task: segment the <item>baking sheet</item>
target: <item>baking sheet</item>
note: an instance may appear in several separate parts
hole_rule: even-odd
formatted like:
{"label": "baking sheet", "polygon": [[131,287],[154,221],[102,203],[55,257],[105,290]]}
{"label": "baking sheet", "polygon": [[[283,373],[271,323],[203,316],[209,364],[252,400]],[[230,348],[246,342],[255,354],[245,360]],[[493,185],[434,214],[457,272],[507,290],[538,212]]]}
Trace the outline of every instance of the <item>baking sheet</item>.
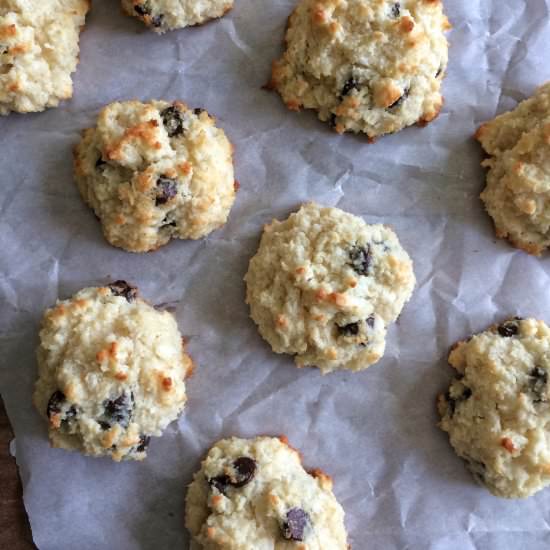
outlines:
{"label": "baking sheet", "polygon": [[[534,259],[496,239],[478,197],[484,181],[480,149],[470,137],[480,122],[510,108],[550,76],[547,55],[550,48],[549,1],[478,0],[446,1],[447,11],[452,22],[450,64],[444,84],[445,106],[439,118],[425,129],[412,128],[369,145],[364,137],[335,135],[310,112],[295,114],[286,110],[276,94],[263,91],[272,59],[279,55],[284,26],[295,0],[237,0],[234,11],[221,21],[158,37],[121,13],[116,0],[95,0],[81,43],[81,63],[75,77],[75,98],[60,108],[34,115],[12,115],[0,120],[1,215],[0,220],[0,389],[17,436],[17,453],[34,539],[40,550],[157,549],[187,548],[189,538],[183,527],[184,491],[207,448],[222,436],[284,433],[303,452],[306,466],[323,468],[335,478],[335,491],[346,512],[346,524],[355,550],[419,549],[442,550],[549,548],[550,489],[524,501],[502,501],[476,485],[436,426],[435,396],[451,379],[444,356],[450,343],[509,315],[535,316],[550,322],[549,258]],[[189,383],[187,412],[152,444],[146,462],[118,464],[49,448],[44,424],[31,405],[38,326],[44,308],[86,286],[121,278],[135,283],[152,303],[172,303],[198,368]],[[385,358],[361,374],[338,373],[322,377],[315,369],[296,370],[290,357],[273,355],[248,317],[242,278],[257,247],[262,225],[274,217],[285,217],[307,199],[337,206],[375,222],[391,223],[414,260],[418,286],[398,323],[390,329]],[[214,113],[236,147],[236,169],[241,188],[227,226],[199,242],[174,242],[154,253],[135,255],[110,247],[102,238],[99,224],[80,199],[72,179],[71,151],[81,129],[91,125],[104,103],[132,98],[180,99]]]}

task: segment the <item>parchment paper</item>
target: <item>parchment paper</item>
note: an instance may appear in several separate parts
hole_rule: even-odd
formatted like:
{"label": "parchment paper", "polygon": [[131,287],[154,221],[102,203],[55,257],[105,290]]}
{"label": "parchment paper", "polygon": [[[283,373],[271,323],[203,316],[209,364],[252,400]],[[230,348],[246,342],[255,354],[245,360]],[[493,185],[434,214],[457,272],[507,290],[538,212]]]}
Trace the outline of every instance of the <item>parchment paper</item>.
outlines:
{"label": "parchment paper", "polygon": [[[435,397],[448,384],[452,371],[445,365],[448,345],[509,315],[535,316],[550,322],[549,258],[535,259],[494,238],[491,222],[477,197],[484,184],[480,149],[471,138],[479,123],[513,106],[549,77],[548,55],[550,44],[549,0],[447,0],[446,9],[452,22],[450,64],[444,84],[445,107],[440,117],[425,129],[412,128],[369,145],[363,137],[335,135],[310,112],[290,113],[276,94],[263,91],[272,61],[280,52],[284,26],[295,0],[237,0],[234,11],[221,21],[159,37],[120,13],[118,1],[96,0],[81,41],[81,63],[75,77],[74,100],[38,115],[11,115],[0,120],[1,179],[0,258],[1,391],[17,436],[17,457],[35,542],[41,550],[168,550],[188,547],[188,536],[183,527],[184,491],[207,448],[221,437],[284,433],[303,452],[306,465],[324,469],[335,478],[335,491],[344,508],[354,550],[421,549],[446,550],[547,549],[550,544],[550,488],[524,501],[502,501],[476,485],[436,426]],[[49,448],[44,424],[31,405],[38,326],[44,308],[82,288],[120,278],[134,282],[152,303],[172,304],[198,367],[188,386],[189,402],[183,417],[152,443],[146,462],[118,464]],[[369,222],[391,223],[414,260],[418,283],[414,296],[390,332],[385,358],[361,374],[338,373],[322,377],[315,369],[296,370],[290,357],[273,355],[248,317],[242,278],[257,247],[262,225],[312,199],[361,215]],[[81,129],[93,125],[99,109],[108,102],[127,99],[176,98],[214,113],[236,147],[236,169],[241,188],[227,226],[199,242],[174,242],[154,253],[137,256],[109,246],[103,239],[98,222],[82,202],[73,183],[71,152]]]}

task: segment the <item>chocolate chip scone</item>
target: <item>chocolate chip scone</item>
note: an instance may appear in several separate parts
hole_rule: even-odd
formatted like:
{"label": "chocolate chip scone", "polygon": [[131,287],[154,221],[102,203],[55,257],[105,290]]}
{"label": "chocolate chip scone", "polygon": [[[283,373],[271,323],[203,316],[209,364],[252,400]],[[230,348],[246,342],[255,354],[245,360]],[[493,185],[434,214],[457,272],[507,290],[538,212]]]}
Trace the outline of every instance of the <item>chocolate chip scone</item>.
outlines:
{"label": "chocolate chip scone", "polygon": [[245,279],[247,286],[247,302],[250,306],[251,317],[256,323],[263,338],[267,340],[275,352],[294,354],[297,366],[316,366],[324,373],[338,369],[363,370],[383,356],[387,326],[396,319],[411,296],[415,283],[412,261],[401,246],[394,232],[384,225],[368,225],[360,218],[336,208],[325,208],[310,202],[283,222],[275,221],[265,226],[258,252],[251,260]]}
{"label": "chocolate chip scone", "polygon": [[482,165],[489,169],[486,187],[481,196],[487,211],[494,221],[496,233],[499,238],[506,238],[515,246],[535,255],[539,255],[550,246],[550,82],[539,88],[532,97],[520,103],[515,110],[505,113],[482,125],[476,133],[476,137],[490,157],[484,160]]}
{"label": "chocolate chip scone", "polygon": [[221,17],[232,9],[234,0],[122,0],[122,6],[127,14],[137,17],[157,33],[163,33],[167,31],[201,24],[213,19]]}
{"label": "chocolate chip scone", "polygon": [[455,345],[449,356],[449,362],[458,372],[447,393],[439,396],[438,407],[441,418],[439,426],[449,434],[450,441],[458,455],[464,459],[474,478],[496,496],[511,498],[521,498],[530,496],[550,484],[550,449],[548,431],[550,419],[550,394],[548,383],[550,368],[550,329],[543,321],[515,318],[487,330]]}
{"label": "chocolate chip scone", "polygon": [[96,128],[86,129],[74,153],[75,179],[82,196],[101,221],[105,237],[113,245],[134,252],[143,252],[156,249],[165,244],[172,238],[191,239],[201,238],[224,224],[235,199],[236,190],[232,157],[233,149],[224,132],[216,126],[213,118],[203,109],[190,109],[181,102],[152,101],[147,103],[128,101],[109,105],[101,111]]}
{"label": "chocolate chip scone", "polygon": [[404,0],[397,2],[386,0],[301,0],[289,19],[286,35],[286,50],[282,58],[273,63],[271,84],[280,94],[289,109],[294,110],[304,108],[317,110],[320,119],[328,122],[339,134],[348,131],[365,133],[370,137],[396,132],[414,123],[425,124],[431,121],[439,114],[443,101],[440,91],[448,60],[448,45],[444,33],[450,27],[440,0]]}
{"label": "chocolate chip scone", "polygon": [[332,492],[332,479],[319,470],[304,471],[299,453],[289,446],[285,438],[259,437],[254,439],[229,438],[220,441],[211,448],[188,489],[185,522],[198,548],[206,550],[245,550],[267,548],[278,550],[348,550],[343,510]]}
{"label": "chocolate chip scone", "polygon": [[13,111],[24,113],[42,111],[47,108],[58,106],[60,101],[72,97],[73,89],[71,75],[77,68],[79,52],[79,34],[85,23],[85,18],[90,6],[90,0],[3,0],[0,4],[0,115],[6,115]]}
{"label": "chocolate chip scone", "polygon": [[159,436],[169,423],[176,419],[183,409],[186,401],[185,379],[192,369],[192,361],[185,352],[175,319],[169,312],[157,310],[138,297],[136,289],[121,280],[107,286],[83,289],[69,300],[60,301],[44,315],[37,354],[39,377],[35,385],[34,402],[38,412],[48,420],[50,443],[55,447],[79,451],[90,456],[109,456],[114,460],[145,458],[151,436]]}

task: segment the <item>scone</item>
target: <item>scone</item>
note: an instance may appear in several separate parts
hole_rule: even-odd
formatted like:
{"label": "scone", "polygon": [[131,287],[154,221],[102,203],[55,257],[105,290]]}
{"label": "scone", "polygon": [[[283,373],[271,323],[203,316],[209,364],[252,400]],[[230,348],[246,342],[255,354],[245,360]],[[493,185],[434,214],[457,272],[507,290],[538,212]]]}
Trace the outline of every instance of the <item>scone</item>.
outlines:
{"label": "scone", "polygon": [[85,23],[85,18],[90,6],[90,0],[1,0],[0,5],[0,114],[5,115],[12,111],[24,113],[42,111],[47,108],[58,106],[60,101],[72,97],[73,89],[71,75],[76,69],[79,57],[79,34]]}
{"label": "scone", "polygon": [[125,12],[129,15],[137,17],[157,33],[163,33],[167,31],[201,24],[213,19],[221,17],[232,9],[234,0],[122,0],[122,6]]}
{"label": "scone", "polygon": [[101,111],[96,128],[86,129],[74,153],[75,179],[83,199],[90,205],[101,222],[105,238],[113,245],[134,252],[144,252],[156,249],[165,244],[172,238],[191,239],[201,238],[224,224],[235,199],[236,189],[232,159],[233,149],[224,132],[215,126],[215,120],[203,109],[190,109],[181,102],[152,101],[147,103],[128,101],[109,105]]}
{"label": "scone", "polygon": [[487,211],[494,221],[497,237],[506,238],[515,246],[535,255],[539,255],[550,246],[550,82],[538,88],[533,97],[520,103],[515,110],[505,113],[482,125],[476,133],[476,137],[490,157],[484,160],[482,165],[489,169],[486,187],[481,196]]}
{"label": "scone", "polygon": [[384,353],[387,326],[396,319],[411,296],[415,283],[412,261],[401,246],[394,232],[384,225],[368,225],[360,218],[336,208],[326,208],[314,203],[308,203],[282,223],[276,220],[265,226],[258,252],[251,260],[245,279],[247,287],[246,301],[250,306],[251,317],[256,323],[263,338],[267,340],[275,352],[293,354],[298,366],[316,366],[324,373],[339,369],[359,371],[378,361]]}
{"label": "scone", "polygon": [[206,550],[247,550],[256,549],[291,550],[348,550],[343,510],[332,492],[332,479],[318,469],[307,473],[302,466],[300,453],[288,445],[286,438],[258,437],[254,439],[240,439],[235,437],[219,441],[211,448],[189,488],[186,500],[185,522],[197,547]]}
{"label": "scone", "polygon": [[158,436],[183,410],[186,400],[185,378],[192,371],[192,361],[185,352],[175,319],[169,312],[157,310],[138,297],[136,289],[121,280],[107,286],[83,289],[69,300],[60,301],[44,315],[37,354],[39,375],[34,392],[34,403],[38,411],[48,422],[50,443],[55,447],[79,451],[90,456],[109,456],[114,460],[145,458],[151,436]]}
{"label": "scone", "polygon": [[444,13],[441,0],[404,0],[397,2],[386,0],[301,0],[289,19],[286,34],[286,50],[281,58],[273,63],[270,86],[278,91],[290,110],[315,109],[321,121],[327,121],[339,134],[348,131],[366,133],[370,138],[399,131],[405,127],[417,123],[423,125],[431,121],[439,114],[443,101],[440,91],[448,60],[448,45],[444,32],[451,27]]}
{"label": "scone", "polygon": [[550,484],[550,434],[548,430],[550,419],[550,394],[548,384],[550,369],[550,329],[544,322],[533,319],[514,318],[454,345],[449,356],[449,363],[456,369],[457,374],[448,391],[439,397],[438,408],[441,416],[440,427],[449,434],[450,441],[458,455],[464,459],[474,478],[496,496],[511,498],[521,498],[530,496]]}

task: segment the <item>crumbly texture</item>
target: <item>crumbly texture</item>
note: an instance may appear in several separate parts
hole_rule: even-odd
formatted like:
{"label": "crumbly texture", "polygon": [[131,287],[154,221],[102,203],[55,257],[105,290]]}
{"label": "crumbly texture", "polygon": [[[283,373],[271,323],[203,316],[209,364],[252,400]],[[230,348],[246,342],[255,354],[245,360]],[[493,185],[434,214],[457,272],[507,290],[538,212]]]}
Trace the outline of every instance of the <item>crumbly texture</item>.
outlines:
{"label": "crumbly texture", "polygon": [[482,165],[489,169],[486,187],[481,196],[487,211],[493,219],[497,236],[501,238],[506,238],[515,246],[538,256],[550,246],[550,82],[539,88],[531,98],[520,103],[515,110],[505,113],[482,125],[476,133],[476,137],[490,157],[484,160]]}
{"label": "crumbly texture", "polygon": [[233,8],[233,0],[122,0],[122,7],[127,14],[138,18],[157,33],[163,33],[167,31],[201,24],[213,19],[221,17]]}
{"label": "crumbly texture", "polygon": [[128,101],[109,105],[101,111],[96,128],[86,129],[74,153],[75,179],[82,196],[101,221],[105,237],[113,245],[134,252],[144,252],[155,249],[167,243],[171,238],[198,239],[223,225],[235,200],[236,188],[232,157],[233,149],[224,132],[215,126],[215,120],[203,109],[190,109],[181,102],[152,101],[148,103]]}
{"label": "crumbly texture", "polygon": [[550,438],[548,430],[550,419],[550,394],[548,383],[550,368],[550,329],[543,321],[514,318],[454,345],[448,360],[458,373],[447,392],[439,396],[438,406],[441,417],[440,427],[449,434],[450,442],[459,456],[463,458],[476,480],[496,496],[511,498],[529,497],[550,483]]}
{"label": "crumbly texture", "polygon": [[13,111],[24,113],[42,111],[47,108],[58,106],[60,101],[72,97],[73,89],[71,75],[77,68],[79,52],[79,34],[85,23],[85,18],[90,6],[89,0],[3,0],[0,4],[0,115],[6,115]]}
{"label": "crumbly texture", "polygon": [[185,352],[175,319],[169,312],[157,310],[138,297],[136,289],[121,280],[109,286],[83,289],[69,300],[60,301],[44,315],[37,354],[39,377],[35,387],[34,403],[38,411],[48,422],[51,446],[82,452],[92,456],[109,456],[116,461],[124,459],[144,459],[151,436],[158,436],[182,411],[186,402],[185,379],[192,369],[192,361]]}
{"label": "crumbly texture", "polygon": [[299,453],[288,445],[285,438],[259,437],[251,440],[235,438],[221,440],[211,448],[188,490],[185,522],[198,548],[206,550],[248,550],[253,549],[296,550],[348,550],[347,537],[344,522],[344,511],[332,493],[332,479],[318,469],[308,473],[304,470]]}
{"label": "crumbly texture", "polygon": [[448,60],[448,45],[444,32],[450,28],[440,0],[404,0],[397,2],[386,0],[301,0],[290,17],[286,34],[286,50],[282,58],[273,63],[271,84],[280,94],[289,109],[296,110],[303,108],[317,110],[320,120],[327,121],[339,134],[347,131],[362,132],[373,138],[380,135],[396,132],[407,126],[417,123],[423,125],[431,121],[439,114],[443,101],[440,91]]}
{"label": "crumbly texture", "polygon": [[326,208],[314,203],[308,203],[282,223],[276,220],[265,226],[258,252],[251,260],[245,279],[247,286],[247,302],[250,306],[251,316],[258,326],[261,334],[269,343],[275,352],[294,354],[297,366],[317,366],[324,374],[337,369],[362,370],[380,359],[384,351],[387,325],[395,320],[410,297],[415,284],[412,261],[401,246],[394,232],[384,225],[368,225],[360,218],[336,208]]}

